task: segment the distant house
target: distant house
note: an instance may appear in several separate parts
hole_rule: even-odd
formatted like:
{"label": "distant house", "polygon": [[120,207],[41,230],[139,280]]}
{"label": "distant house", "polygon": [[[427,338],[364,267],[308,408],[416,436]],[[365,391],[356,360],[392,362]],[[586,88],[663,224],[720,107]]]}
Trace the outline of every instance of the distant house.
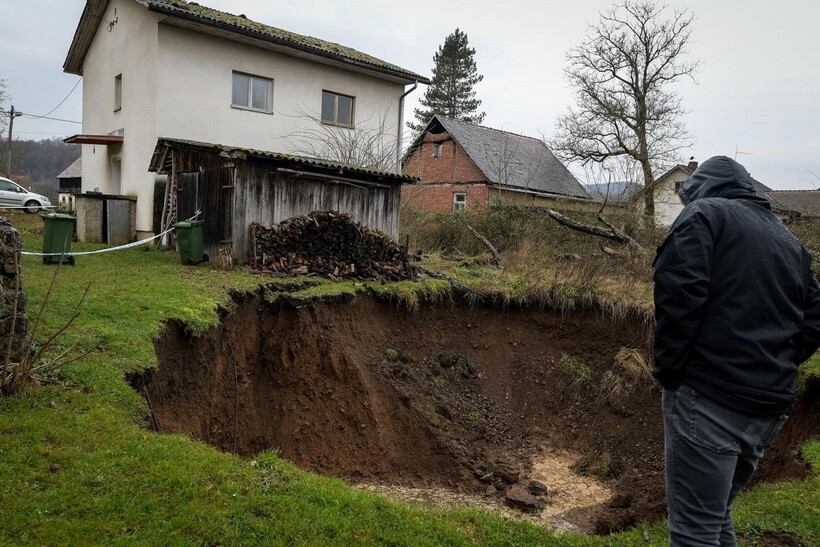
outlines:
{"label": "distant house", "polygon": [[[287,155],[302,151],[306,126],[324,128],[343,135],[355,128],[379,129],[380,145],[396,149],[396,172],[399,160],[397,142],[401,141],[403,103],[407,85],[430,82],[427,78],[349,47],[286,31],[185,0],[87,0],[64,64],[64,71],[83,76],[83,133],[69,138],[65,142],[82,144],[82,190],[98,190],[103,200],[102,219],[120,195],[136,199],[136,214],[131,237],[148,237],[156,231],[155,216],[174,220],[177,193],[157,191],[154,184],[166,180],[147,170],[160,138],[224,144],[238,149],[273,150]],[[168,195],[167,203],[154,204],[155,196]],[[189,165],[190,172],[206,170],[207,165]]]}
{"label": "distant house", "polygon": [[773,207],[782,214],[784,213],[789,216],[795,216],[811,218],[820,218],[820,190],[769,190],[766,193],[773,203]]}
{"label": "distant house", "polygon": [[82,178],[82,157],[80,157],[56,177],[58,182],[58,204],[63,210],[74,211],[74,195],[81,192]]}
{"label": "distant house", "polygon": [[[654,193],[655,223],[662,226],[671,226],[684,207],[684,203],[678,193],[682,184],[687,180],[698,167],[698,162],[692,160],[686,165],[678,164],[655,180]],[[752,183],[755,194],[768,199],[767,193],[772,190],[752,177]],[[639,207],[643,206],[639,202]]]}
{"label": "distant house", "polygon": [[420,179],[420,183],[404,192],[402,202],[421,211],[456,211],[505,203],[537,205],[552,202],[557,199],[590,200],[579,182],[550,151],[541,140],[491,128],[454,120],[436,115],[409,147],[402,161],[403,173]]}
{"label": "distant house", "polygon": [[287,154],[175,139],[160,138],[154,152],[150,167],[150,171],[167,174],[176,184],[176,217],[181,220],[191,218],[199,210],[206,222],[203,226],[204,251],[212,257],[228,245],[239,263],[246,263],[253,256],[248,227],[252,222],[272,224],[317,210],[334,210],[349,214],[370,228],[397,238],[401,189],[403,184],[413,184],[413,177]]}
{"label": "distant house", "polygon": [[81,191],[82,173],[82,157],[78,157],[75,161],[56,177],[58,182],[58,190],[60,194],[69,194],[78,193]]}

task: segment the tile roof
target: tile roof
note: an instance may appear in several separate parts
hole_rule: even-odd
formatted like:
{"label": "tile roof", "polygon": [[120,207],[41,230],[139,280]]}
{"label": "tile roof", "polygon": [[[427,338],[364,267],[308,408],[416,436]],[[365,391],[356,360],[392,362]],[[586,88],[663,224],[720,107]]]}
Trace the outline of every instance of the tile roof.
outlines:
{"label": "tile roof", "polygon": [[[193,2],[182,0],[136,0],[151,11],[168,16],[167,22],[191,27],[201,32],[212,32],[250,38],[269,43],[313,59],[323,59],[380,74],[390,79],[408,83],[415,81],[427,84],[431,83],[428,78],[349,47],[309,36],[291,32],[251,20],[244,16],[221,11]],[[99,27],[110,0],[87,0],[86,4],[63,67],[66,72],[81,75],[83,60]]]}
{"label": "tile roof", "polygon": [[509,132],[447,118],[436,114],[408,151],[407,158],[426,132],[436,128],[437,123],[456,141],[484,175],[489,183],[495,186],[586,199],[590,198],[580,183],[552,153],[541,140]]}
{"label": "tile roof", "polygon": [[335,171],[340,178],[344,170],[344,176],[360,176],[372,181],[376,179],[388,182],[411,184],[418,182],[417,178],[407,175],[355,166],[323,159],[271,151],[266,151],[191,140],[171,138],[159,138],[154,153],[149,171],[161,171],[163,167],[159,165],[163,148],[190,149],[212,152],[233,157],[239,157],[248,156],[298,164],[305,167],[315,168]]}
{"label": "tile roof", "polygon": [[348,63],[363,65],[395,75],[403,76],[409,80],[417,80],[423,83],[429,83],[428,78],[354,49],[335,43],[281,29],[248,19],[244,14],[236,15],[218,10],[193,2],[182,0],[146,0],[148,7],[152,11],[194,20],[213,26],[252,36],[263,40],[314,53],[320,56],[332,58]]}
{"label": "tile roof", "polygon": [[783,207],[789,211],[799,213],[804,216],[811,217],[820,217],[820,190],[768,190],[767,195],[774,203]]}

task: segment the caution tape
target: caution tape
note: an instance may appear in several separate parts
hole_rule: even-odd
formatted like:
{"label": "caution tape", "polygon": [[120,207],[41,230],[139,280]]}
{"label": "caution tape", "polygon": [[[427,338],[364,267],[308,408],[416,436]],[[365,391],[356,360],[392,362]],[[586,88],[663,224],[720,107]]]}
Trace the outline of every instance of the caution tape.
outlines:
{"label": "caution tape", "polygon": [[[21,254],[27,256],[49,257],[50,256],[64,256],[66,257],[98,254],[122,250],[139,246],[144,245],[150,242],[163,237],[174,230],[173,226],[165,231],[159,234],[146,239],[114,247],[90,251],[73,252],[63,253],[39,253],[22,251]],[[198,211],[186,221],[194,220],[200,215],[200,211]]]}
{"label": "caution tape", "polygon": [[23,205],[19,206],[13,205],[0,205],[0,209],[24,209],[26,210],[35,208],[40,209],[57,209],[63,206],[58,205],[39,205],[34,206],[27,206]]}

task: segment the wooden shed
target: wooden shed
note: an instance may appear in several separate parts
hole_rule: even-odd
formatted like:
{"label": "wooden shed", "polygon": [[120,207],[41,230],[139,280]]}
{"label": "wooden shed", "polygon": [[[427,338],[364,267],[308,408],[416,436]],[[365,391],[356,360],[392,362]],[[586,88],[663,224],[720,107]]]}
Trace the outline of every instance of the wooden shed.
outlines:
{"label": "wooden shed", "polygon": [[157,143],[149,170],[168,175],[161,207],[156,207],[160,231],[176,222],[192,217],[197,211],[201,212],[205,253],[215,257],[219,251],[229,252],[238,263],[248,263],[251,247],[249,227],[253,222],[272,224],[317,210],[333,210],[348,214],[371,229],[383,232],[395,239],[398,235],[401,185],[416,182],[414,177],[346,165],[313,158],[178,139],[160,138]]}

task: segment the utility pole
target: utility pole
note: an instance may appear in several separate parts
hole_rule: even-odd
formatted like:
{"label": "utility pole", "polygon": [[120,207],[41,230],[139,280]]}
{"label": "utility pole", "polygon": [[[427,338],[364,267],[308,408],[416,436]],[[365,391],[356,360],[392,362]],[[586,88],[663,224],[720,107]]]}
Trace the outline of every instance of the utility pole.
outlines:
{"label": "utility pole", "polygon": [[12,160],[12,147],[13,129],[13,125],[15,117],[20,117],[24,113],[16,111],[12,104],[9,114],[10,117],[9,121],[8,142],[8,152],[7,165],[6,176],[10,179],[12,174],[11,170]]}

